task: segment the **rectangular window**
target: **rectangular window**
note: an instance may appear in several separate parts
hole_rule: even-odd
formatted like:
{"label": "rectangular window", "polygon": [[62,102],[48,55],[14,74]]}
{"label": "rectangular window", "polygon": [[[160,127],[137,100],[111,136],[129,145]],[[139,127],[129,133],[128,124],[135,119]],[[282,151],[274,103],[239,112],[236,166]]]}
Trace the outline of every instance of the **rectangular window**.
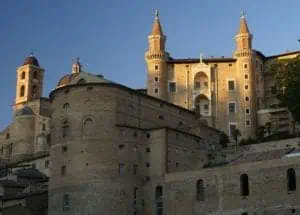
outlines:
{"label": "rectangular window", "polygon": [[246,120],[245,123],[248,128],[251,124],[250,120]]}
{"label": "rectangular window", "polygon": [[232,137],[233,137],[234,131],[234,130],[237,128],[236,123],[229,123],[229,136]]}
{"label": "rectangular window", "polygon": [[155,77],[155,81],[158,82],[158,77]]}
{"label": "rectangular window", "polygon": [[158,70],[158,65],[155,65],[155,70]]}
{"label": "rectangular window", "polygon": [[247,69],[248,67],[248,65],[246,64],[244,64],[244,68]]}
{"label": "rectangular window", "polygon": [[250,114],[250,109],[248,108],[245,110],[246,114]]}
{"label": "rectangular window", "polygon": [[234,91],[235,89],[235,81],[233,80],[229,80],[228,83],[228,90],[230,91]]}
{"label": "rectangular window", "polygon": [[154,91],[157,95],[158,92],[158,88],[155,88]]}
{"label": "rectangular window", "polygon": [[49,166],[49,160],[46,160],[45,163],[45,168],[48,168]]}
{"label": "rectangular window", "polygon": [[66,174],[66,166],[64,165],[62,166],[61,167],[61,176],[65,176]]}
{"label": "rectangular window", "polygon": [[208,110],[209,109],[209,105],[208,104],[204,104],[204,110]]}
{"label": "rectangular window", "polygon": [[70,206],[70,201],[69,194],[64,194],[63,197],[63,211],[68,211]]}
{"label": "rectangular window", "polygon": [[245,76],[245,80],[246,79],[250,78],[248,76],[248,74],[245,74],[244,78]]}
{"label": "rectangular window", "polygon": [[122,163],[120,163],[119,166],[119,175],[124,175],[125,171],[125,165]]}
{"label": "rectangular window", "polygon": [[248,90],[249,88],[249,86],[247,85],[245,85],[245,90]]}
{"label": "rectangular window", "polygon": [[133,174],[137,174],[137,170],[138,166],[139,165],[135,164],[133,166]]}
{"label": "rectangular window", "polygon": [[176,82],[169,82],[169,92],[173,93],[176,92]]}
{"label": "rectangular window", "polygon": [[234,102],[230,102],[228,105],[228,109],[229,113],[235,113],[236,111],[236,103]]}

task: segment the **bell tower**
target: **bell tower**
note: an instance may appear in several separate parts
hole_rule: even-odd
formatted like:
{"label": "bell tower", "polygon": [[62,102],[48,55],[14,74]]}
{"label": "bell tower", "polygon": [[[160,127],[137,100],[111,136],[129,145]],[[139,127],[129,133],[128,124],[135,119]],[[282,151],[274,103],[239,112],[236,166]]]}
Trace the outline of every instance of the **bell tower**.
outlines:
{"label": "bell tower", "polygon": [[32,52],[25,60],[23,64],[23,65],[18,68],[17,69],[17,77],[16,92],[16,96],[14,105],[14,109],[17,109],[17,105],[42,97],[43,87],[43,85],[44,69],[40,67],[39,63],[36,57],[35,57]]}
{"label": "bell tower", "polygon": [[169,57],[169,54],[165,50],[166,37],[163,33],[162,28],[160,22],[158,10],[156,10],[154,23],[153,25],[151,34],[148,36],[148,40],[149,46],[147,51],[145,54],[145,58],[147,65],[147,94],[164,100],[168,100],[167,81],[167,65],[166,61]]}
{"label": "bell tower", "polygon": [[237,91],[238,102],[237,106],[238,110],[237,121],[237,127],[241,132],[241,138],[246,139],[252,137],[253,139],[256,129],[256,101],[255,70],[254,66],[255,60],[255,53],[252,48],[252,40],[253,36],[249,30],[244,12],[243,11],[240,20],[239,28],[235,37],[236,43],[236,49],[233,56],[237,59],[236,67]]}

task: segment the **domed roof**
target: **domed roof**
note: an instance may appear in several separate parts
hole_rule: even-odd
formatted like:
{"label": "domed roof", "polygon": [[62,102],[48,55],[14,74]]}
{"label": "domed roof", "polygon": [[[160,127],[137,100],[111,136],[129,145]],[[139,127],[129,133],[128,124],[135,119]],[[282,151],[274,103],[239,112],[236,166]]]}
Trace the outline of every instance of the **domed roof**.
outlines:
{"label": "domed roof", "polygon": [[78,73],[71,73],[73,74],[68,74],[62,77],[59,81],[57,85],[57,87],[67,85],[76,77],[80,74]]}
{"label": "domed roof", "polygon": [[36,57],[31,54],[30,56],[26,57],[26,59],[24,61],[23,65],[31,65],[38,66],[39,68],[39,63]]}
{"label": "domed roof", "polygon": [[35,115],[33,111],[30,107],[26,106],[21,109],[17,111],[16,116],[32,115]]}
{"label": "domed roof", "polygon": [[81,73],[76,73],[68,74],[62,77],[59,81],[56,87],[57,88],[62,87],[68,85],[82,84],[89,83],[112,83],[112,82],[106,79],[105,79],[103,75],[95,75],[90,73],[84,72],[79,72]]}

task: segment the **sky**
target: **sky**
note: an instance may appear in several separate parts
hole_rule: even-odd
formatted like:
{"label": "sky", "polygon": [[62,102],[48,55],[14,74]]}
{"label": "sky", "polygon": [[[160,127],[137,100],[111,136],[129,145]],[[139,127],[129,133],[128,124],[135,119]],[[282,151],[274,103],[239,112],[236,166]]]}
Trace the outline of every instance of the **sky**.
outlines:
{"label": "sky", "polygon": [[71,65],[75,58],[79,57],[85,71],[97,74],[102,74],[105,78],[132,88],[146,88],[146,69],[144,54],[147,49],[148,43],[147,37],[150,33],[154,18],[154,9],[159,9],[163,31],[167,38],[166,48],[173,58],[198,58],[202,52],[205,57],[232,56],[235,46],[234,36],[238,28],[241,11],[245,10],[249,28],[254,37],[252,46],[266,55],[272,55],[295,50],[300,50],[300,43],[296,40],[300,39],[300,0],[294,0],[242,0],[127,0],[1,0],[0,15],[0,59],[1,64],[0,105],[0,131],[10,124],[12,117],[12,105],[15,98],[16,74],[16,68],[20,66],[32,50],[45,71],[43,96],[47,97],[62,76],[71,72]]}

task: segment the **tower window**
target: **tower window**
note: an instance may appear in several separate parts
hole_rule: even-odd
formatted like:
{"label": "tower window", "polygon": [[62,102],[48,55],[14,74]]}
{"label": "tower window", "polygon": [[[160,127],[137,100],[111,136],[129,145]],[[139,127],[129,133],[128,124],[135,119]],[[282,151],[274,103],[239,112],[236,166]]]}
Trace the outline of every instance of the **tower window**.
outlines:
{"label": "tower window", "polygon": [[245,79],[247,79],[249,78],[248,74],[245,74],[244,78],[245,76]]}
{"label": "tower window", "polygon": [[229,67],[233,66],[231,65],[233,64],[229,64]]}
{"label": "tower window", "polygon": [[235,113],[236,111],[236,103],[234,102],[230,102],[228,105],[228,109],[229,113]]}
{"label": "tower window", "polygon": [[163,188],[161,186],[157,186],[155,190],[155,199],[156,211],[156,215],[163,215],[163,198],[162,200],[163,192]]}
{"label": "tower window", "polygon": [[155,81],[158,82],[159,78],[158,80],[158,77],[155,77]]}
{"label": "tower window", "polygon": [[125,165],[122,163],[120,163],[119,166],[119,175],[124,175],[125,171]]}
{"label": "tower window", "polygon": [[288,185],[287,183],[288,187],[288,191],[295,191],[296,189],[296,177],[295,170],[292,168],[291,168],[287,170],[287,179]]}
{"label": "tower window", "polygon": [[37,71],[34,71],[33,75],[33,79],[38,79],[38,75]]}
{"label": "tower window", "polygon": [[201,179],[200,178],[197,182],[196,186],[197,194],[197,200],[200,201],[204,201],[205,197],[204,188],[203,180]]}
{"label": "tower window", "polygon": [[21,86],[20,91],[20,97],[23,97],[25,94],[25,86],[23,86],[25,85]]}
{"label": "tower window", "polygon": [[65,176],[66,174],[66,166],[64,165],[62,166],[61,167],[61,176]]}
{"label": "tower window", "polygon": [[250,120],[246,120],[245,124],[247,125],[245,126],[250,126],[251,123]]}
{"label": "tower window", "polygon": [[135,164],[133,166],[133,174],[137,174],[137,170],[138,166],[139,165]]}
{"label": "tower window", "polygon": [[22,72],[21,77],[22,80],[26,79],[25,78],[25,72]]}
{"label": "tower window", "polygon": [[70,106],[70,104],[69,103],[65,103],[63,106],[63,110],[66,112],[69,112]]}
{"label": "tower window", "polygon": [[63,197],[63,211],[68,211],[69,209],[70,204],[69,206],[70,203],[69,200],[70,202],[69,195],[68,194],[64,194]]}
{"label": "tower window", "polygon": [[246,96],[245,99],[245,101],[249,101],[250,100],[248,96]]}
{"label": "tower window", "polygon": [[248,90],[249,88],[249,86],[247,85],[245,85],[245,90]]}
{"label": "tower window", "polygon": [[94,129],[94,120],[92,118],[88,118],[84,120],[83,123],[83,130],[84,134],[89,135],[91,135]]}
{"label": "tower window", "polygon": [[229,80],[228,83],[228,90],[230,91],[234,91],[235,89],[235,81],[233,80]]}
{"label": "tower window", "polygon": [[242,174],[240,177],[240,188],[241,196],[249,196],[249,184],[248,175],[246,174]]}
{"label": "tower window", "polygon": [[248,64],[244,64],[244,68],[247,69],[248,68]]}
{"label": "tower window", "polygon": [[37,87],[35,84],[32,88],[32,96],[33,98],[37,96]]}
{"label": "tower window", "polygon": [[169,82],[169,92],[173,93],[176,92],[176,82]]}
{"label": "tower window", "polygon": [[155,88],[154,91],[157,95],[158,92],[158,88]]}
{"label": "tower window", "polygon": [[158,70],[158,65],[155,65],[155,70]]}
{"label": "tower window", "polygon": [[70,126],[67,120],[66,119],[63,123],[62,128],[62,136],[63,138],[66,137],[70,136]]}
{"label": "tower window", "polygon": [[246,114],[250,114],[250,109],[248,108],[246,109],[245,110]]}

